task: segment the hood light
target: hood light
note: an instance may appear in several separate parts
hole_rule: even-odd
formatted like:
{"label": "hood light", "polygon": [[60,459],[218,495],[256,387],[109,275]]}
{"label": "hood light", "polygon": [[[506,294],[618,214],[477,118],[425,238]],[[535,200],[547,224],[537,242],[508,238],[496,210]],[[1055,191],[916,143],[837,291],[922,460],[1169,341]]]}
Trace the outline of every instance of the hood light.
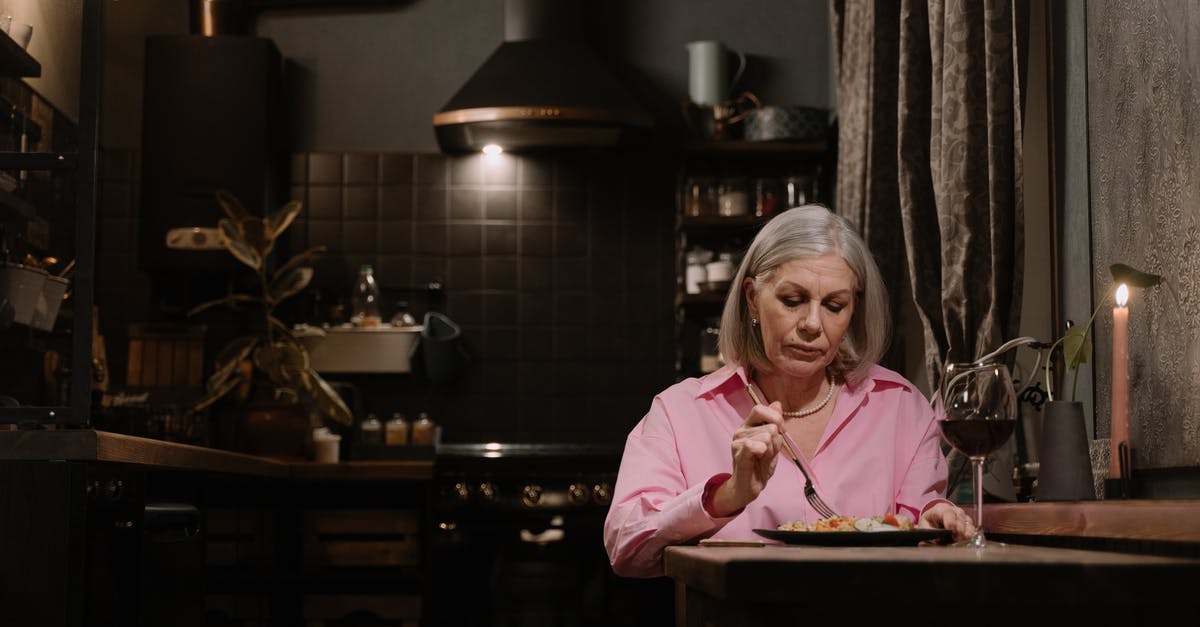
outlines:
{"label": "hood light", "polygon": [[489,156],[493,156],[501,154],[503,152],[503,148],[496,144],[488,144],[482,147],[482,153]]}

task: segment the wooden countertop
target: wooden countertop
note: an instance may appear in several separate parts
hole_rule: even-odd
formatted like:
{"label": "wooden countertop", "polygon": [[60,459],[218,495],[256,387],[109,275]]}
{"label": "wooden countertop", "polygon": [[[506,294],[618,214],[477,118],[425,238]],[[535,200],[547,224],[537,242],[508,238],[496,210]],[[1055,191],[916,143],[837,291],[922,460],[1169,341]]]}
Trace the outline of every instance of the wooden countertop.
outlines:
{"label": "wooden countertop", "polygon": [[944,612],[968,624],[1076,624],[1073,619],[1085,619],[1096,624],[1113,624],[1112,619],[1155,618],[1158,624],[1200,624],[1200,605],[1190,591],[1200,573],[1200,560],[1008,544],[993,552],[946,546],[898,547],[826,547],[769,545],[761,547],[672,546],[664,549],[664,573],[686,588],[689,598],[686,615],[691,618],[698,612],[717,625],[776,625],[783,619],[854,624],[883,620],[890,624],[939,624],[929,612]]}
{"label": "wooden countertop", "polygon": [[111,462],[163,469],[222,473],[272,478],[289,478],[309,480],[424,480],[432,478],[432,460],[362,461],[328,464],[279,460],[233,452],[88,429],[68,430],[16,430],[0,431],[0,460],[29,461],[53,460]]}
{"label": "wooden countertop", "polygon": [[[1167,542],[1200,543],[1200,500],[1109,500],[1111,501],[985,504],[983,514],[984,529],[989,533],[1038,536],[1055,536]],[[971,506],[964,506],[968,512],[972,512]]]}

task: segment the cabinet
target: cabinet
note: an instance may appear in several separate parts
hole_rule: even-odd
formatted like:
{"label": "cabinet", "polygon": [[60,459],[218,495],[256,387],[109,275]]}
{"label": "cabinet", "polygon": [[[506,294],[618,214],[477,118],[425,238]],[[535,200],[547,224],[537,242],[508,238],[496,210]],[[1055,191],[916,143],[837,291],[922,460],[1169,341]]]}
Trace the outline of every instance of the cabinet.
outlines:
{"label": "cabinet", "polygon": [[[39,98],[28,96],[31,106],[11,108],[7,115],[10,129],[19,128],[23,142],[0,141],[0,171],[15,179],[44,180],[46,185],[26,187],[28,198],[6,192],[0,195],[0,214],[6,224],[18,224],[22,240],[32,243],[41,239],[34,248],[62,258],[75,259],[68,310],[59,314],[60,326],[53,332],[33,332],[32,327],[11,323],[12,305],[0,308],[11,315],[0,317],[0,342],[5,355],[1,375],[15,387],[1,396],[12,396],[19,406],[11,407],[11,400],[0,404],[0,424],[85,426],[89,423],[93,372],[92,339],[94,284],[96,173],[103,3],[99,0],[84,0],[76,5],[81,11],[80,104],[78,126],[57,122],[66,118],[56,113],[52,139],[42,136],[45,124],[29,124],[30,117],[37,118],[39,101],[42,110],[54,108]],[[0,34],[0,73],[6,92],[11,87],[19,94],[33,94],[31,89],[12,79],[41,76],[41,65],[10,38]],[[56,375],[65,381],[65,394],[57,394],[58,387],[45,384]],[[63,355],[56,366],[48,359],[35,359],[52,353]],[[46,206],[64,206],[66,210],[45,214]],[[56,393],[37,393],[44,385]]]}
{"label": "cabinet", "polygon": [[716,369],[720,362],[716,350],[716,331],[732,278],[744,252],[762,224],[790,206],[816,202],[829,205],[831,199],[826,182],[830,149],[826,140],[801,141],[728,141],[688,144],[684,148],[677,180],[675,234],[676,281],[675,286],[676,378],[696,377]]}

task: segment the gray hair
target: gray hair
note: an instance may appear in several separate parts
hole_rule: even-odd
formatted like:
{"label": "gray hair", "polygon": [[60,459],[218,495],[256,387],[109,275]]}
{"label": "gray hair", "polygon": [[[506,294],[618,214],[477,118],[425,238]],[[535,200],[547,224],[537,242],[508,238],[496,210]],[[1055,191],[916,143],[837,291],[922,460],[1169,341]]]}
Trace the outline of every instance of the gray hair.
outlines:
{"label": "gray hair", "polygon": [[743,284],[747,277],[753,278],[758,286],[782,265],[795,259],[814,258],[832,253],[840,255],[857,277],[854,312],[848,332],[843,338],[831,368],[831,374],[854,382],[862,380],[870,367],[881,359],[889,343],[890,323],[888,296],[877,266],[866,244],[846,220],[820,205],[807,205],[782,212],[764,225],[751,243],[732,282],[725,302],[719,333],[719,348],[726,362],[761,371],[770,371],[772,367],[766,355],[759,331],[753,326]]}

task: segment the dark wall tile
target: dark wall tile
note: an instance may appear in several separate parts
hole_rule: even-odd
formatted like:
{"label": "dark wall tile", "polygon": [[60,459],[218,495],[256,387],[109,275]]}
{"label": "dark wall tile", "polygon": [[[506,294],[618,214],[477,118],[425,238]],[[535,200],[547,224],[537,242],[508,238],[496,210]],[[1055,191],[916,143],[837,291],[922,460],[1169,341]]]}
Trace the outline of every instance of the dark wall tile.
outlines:
{"label": "dark wall tile", "polygon": [[560,188],[556,190],[554,217],[560,223],[586,223],[588,219],[588,199],[583,190],[576,188]]}
{"label": "dark wall tile", "polygon": [[585,288],[588,284],[588,259],[583,257],[574,258],[559,258],[555,261],[552,274],[553,278],[553,288],[560,290],[578,289]]}
{"label": "dark wall tile", "polygon": [[414,211],[415,219],[428,221],[433,220],[446,220],[448,215],[448,190],[444,188],[435,188],[417,187]]}
{"label": "dark wall tile", "polygon": [[310,186],[308,190],[308,218],[313,219],[340,219],[342,215],[342,190],[341,186],[325,185]]}
{"label": "dark wall tile", "polygon": [[414,174],[416,158],[412,154],[400,153],[385,153],[380,156],[379,167],[379,182],[383,185],[411,185],[414,181]]}
{"label": "dark wall tile", "polygon": [[[483,359],[490,362],[511,362],[519,359],[519,330],[515,327],[508,327],[490,326],[485,331],[483,344],[481,348]],[[516,369],[507,364],[501,368],[512,375],[509,392],[515,392],[516,382]]]}
{"label": "dark wall tile", "polygon": [[324,245],[328,253],[342,253],[342,224],[340,220],[319,220],[309,219],[308,224],[308,238],[311,246]]}
{"label": "dark wall tile", "polygon": [[384,219],[409,219],[413,218],[414,196],[414,190],[411,185],[403,184],[384,184],[379,189],[380,216]]}
{"label": "dark wall tile", "polygon": [[518,227],[509,225],[484,225],[484,241],[485,251],[488,256],[501,255],[512,255],[518,252],[517,241]]}
{"label": "dark wall tile", "polygon": [[440,256],[418,255],[413,259],[413,283],[416,285],[424,285],[434,281],[444,282],[446,279],[446,265],[445,258]]}
{"label": "dark wall tile", "polygon": [[554,181],[554,173],[553,162],[547,159],[533,158],[519,159],[517,167],[518,177],[518,184],[524,187],[550,187]]}
{"label": "dark wall tile", "polygon": [[555,251],[557,255],[568,256],[587,255],[589,242],[586,224],[560,224],[555,226]]}
{"label": "dark wall tile", "polygon": [[534,291],[550,290],[552,283],[552,266],[542,259],[530,258],[520,259],[520,285],[522,290]]}
{"label": "dark wall tile", "polygon": [[448,218],[455,220],[479,220],[483,218],[484,192],[479,189],[457,189],[451,188],[448,212]]}
{"label": "dark wall tile", "polygon": [[[553,355],[551,338],[554,329],[550,324],[542,325],[523,323],[521,337],[521,357],[522,361],[543,362],[552,360]],[[543,382],[549,382],[548,378]]]}
{"label": "dark wall tile", "polygon": [[483,289],[482,261],[477,257],[453,257],[447,260],[447,274],[446,279],[447,289],[455,291],[462,290],[474,290]]}
{"label": "dark wall tile", "polygon": [[308,153],[293,153],[290,159],[290,184],[295,185],[306,183],[308,179]]}
{"label": "dark wall tile", "polygon": [[468,292],[456,291],[457,288],[452,288],[448,284],[447,305],[447,313],[458,325],[472,325],[481,323],[483,319],[482,295],[477,292]]}
{"label": "dark wall tile", "polygon": [[421,254],[444,255],[446,250],[446,226],[442,224],[433,224],[417,223],[415,228],[414,253]]}
{"label": "dark wall tile", "polygon": [[323,184],[338,185],[342,183],[342,153],[311,153],[308,157],[308,183],[313,184]]}
{"label": "dark wall tile", "polygon": [[376,223],[367,221],[344,221],[342,225],[343,244],[342,249],[345,253],[356,253],[374,256],[378,253],[379,249],[377,238],[379,233]]}
{"label": "dark wall tile", "polygon": [[[589,318],[589,292],[580,290],[578,291],[559,291],[554,294],[554,319],[560,328],[569,325],[587,325]],[[598,300],[606,300],[602,298]]]}
{"label": "dark wall tile", "polygon": [[450,157],[450,174],[449,185],[453,187],[467,185],[480,185],[484,183],[483,164],[483,155],[479,154]]}
{"label": "dark wall tile", "polygon": [[515,290],[519,287],[518,280],[518,264],[516,258],[492,257],[484,257],[484,288],[494,290]]}
{"label": "dark wall tile", "polygon": [[580,360],[591,360],[589,337],[590,333],[589,327],[581,325],[568,326],[562,322],[562,318],[559,318],[560,322],[554,332],[553,350],[555,359],[559,361]]}
{"label": "dark wall tile", "polygon": [[521,189],[518,193],[519,216],[522,221],[550,221],[553,217],[554,192],[549,189]]}
{"label": "dark wall tile", "polygon": [[378,283],[385,289],[390,288],[407,288],[412,286],[412,258],[407,255],[392,254],[384,253],[379,256],[377,278]]}
{"label": "dark wall tile", "polygon": [[514,220],[518,219],[517,200],[517,191],[509,189],[487,190],[485,194],[485,217],[489,220]]}
{"label": "dark wall tile", "polygon": [[522,256],[551,256],[553,252],[553,232],[550,226],[534,225],[520,225],[520,251]]}
{"label": "dark wall tile", "polygon": [[344,188],[343,201],[343,217],[348,220],[373,219],[378,218],[378,204],[379,188],[373,185],[367,186],[352,186]]}
{"label": "dark wall tile", "polygon": [[380,238],[381,252],[392,254],[404,254],[412,252],[413,246],[413,223],[408,221],[384,221],[380,229]]}
{"label": "dark wall tile", "polygon": [[346,153],[343,158],[343,182],[350,185],[363,184],[374,184],[378,183],[379,155],[374,153]]}
{"label": "dark wall tile", "polygon": [[448,239],[446,253],[452,256],[465,256],[480,257],[483,252],[483,226],[475,224],[451,224],[448,228]]}
{"label": "dark wall tile", "polygon": [[517,293],[513,292],[505,292],[501,293],[488,293],[484,299],[484,322],[491,325],[516,325],[518,321]]}
{"label": "dark wall tile", "polygon": [[538,326],[550,326],[553,322],[553,298],[552,294],[541,292],[529,292],[521,291],[519,297],[519,322],[523,328]]}
{"label": "dark wall tile", "polygon": [[445,187],[447,180],[447,158],[441,155],[427,154],[421,154],[416,157],[416,181],[418,185],[432,187]]}
{"label": "dark wall tile", "polygon": [[484,185],[501,185],[512,186],[518,183],[518,158],[511,155],[503,154],[494,156],[483,156],[481,165]]}

